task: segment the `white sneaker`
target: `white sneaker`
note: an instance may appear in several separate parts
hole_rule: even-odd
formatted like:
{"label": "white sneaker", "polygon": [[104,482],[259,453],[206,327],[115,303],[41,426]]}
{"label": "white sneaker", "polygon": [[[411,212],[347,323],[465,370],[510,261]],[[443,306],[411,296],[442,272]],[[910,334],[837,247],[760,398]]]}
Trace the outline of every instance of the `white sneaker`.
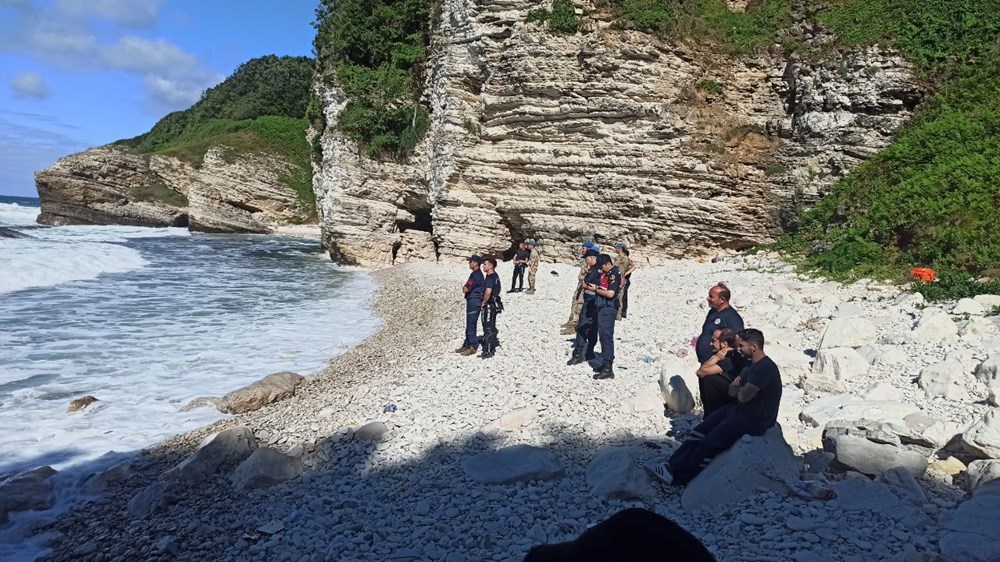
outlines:
{"label": "white sneaker", "polygon": [[647,473],[651,476],[667,485],[672,484],[672,475],[668,467],[665,463],[651,463],[644,466]]}

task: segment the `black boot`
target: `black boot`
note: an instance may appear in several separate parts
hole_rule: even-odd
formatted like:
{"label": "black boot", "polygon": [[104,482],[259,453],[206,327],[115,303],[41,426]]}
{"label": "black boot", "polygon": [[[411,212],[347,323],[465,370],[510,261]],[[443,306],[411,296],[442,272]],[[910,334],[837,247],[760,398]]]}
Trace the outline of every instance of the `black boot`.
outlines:
{"label": "black boot", "polygon": [[609,361],[606,361],[599,372],[592,377],[596,380],[613,379],[615,376],[613,370],[613,362]]}
{"label": "black boot", "polygon": [[568,367],[586,362],[586,359],[584,355],[579,353],[575,350],[567,363]]}

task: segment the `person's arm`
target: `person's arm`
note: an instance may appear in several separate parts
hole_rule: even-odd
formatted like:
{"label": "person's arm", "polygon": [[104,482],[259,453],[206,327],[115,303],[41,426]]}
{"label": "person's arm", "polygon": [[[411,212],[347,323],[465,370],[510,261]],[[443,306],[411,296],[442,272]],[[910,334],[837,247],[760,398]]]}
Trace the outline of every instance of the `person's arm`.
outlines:
{"label": "person's arm", "polygon": [[696,372],[696,374],[699,378],[709,376],[722,374],[724,371],[719,364],[728,354],[729,350],[728,348],[724,348],[707,359]]}
{"label": "person's arm", "polygon": [[482,304],[482,308],[486,308],[488,302],[489,302],[493,292],[492,286],[489,286],[485,289]]}
{"label": "person's arm", "polygon": [[741,386],[736,397],[740,404],[746,404],[755,398],[759,393],[761,389],[752,383],[748,383]]}
{"label": "person's arm", "polygon": [[737,376],[730,384],[728,388],[728,395],[732,398],[737,398],[739,392],[742,385],[740,376]]}

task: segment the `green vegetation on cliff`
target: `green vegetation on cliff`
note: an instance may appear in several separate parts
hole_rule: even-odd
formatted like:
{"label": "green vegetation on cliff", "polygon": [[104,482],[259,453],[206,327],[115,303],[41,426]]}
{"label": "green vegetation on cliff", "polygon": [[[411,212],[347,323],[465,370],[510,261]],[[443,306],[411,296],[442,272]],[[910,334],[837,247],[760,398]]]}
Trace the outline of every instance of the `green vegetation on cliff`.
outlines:
{"label": "green vegetation on cliff", "polygon": [[315,50],[317,54],[319,70],[325,79],[339,86],[347,97],[347,103],[339,114],[336,127],[361,143],[368,154],[374,157],[389,155],[403,157],[416,145],[428,127],[428,111],[419,102],[423,78],[422,71],[429,43],[433,2],[429,0],[321,0],[317,10]]}
{"label": "green vegetation on cliff", "polygon": [[295,190],[303,206],[303,220],[315,216],[315,199],[312,188],[310,150],[306,137],[306,110],[309,102],[314,64],[309,57],[279,57],[271,55],[246,61],[228,78],[218,85],[205,91],[200,100],[189,109],[168,114],[143,135],[116,143],[133,148],[138,153],[171,155],[196,165],[201,164],[207,151],[213,147],[224,147],[233,155],[261,152],[282,157],[292,164],[292,171],[281,180]]}
{"label": "green vegetation on cliff", "polygon": [[781,240],[778,246],[804,254],[806,266],[839,278],[871,277],[902,280],[910,267],[927,266],[937,269],[940,281],[916,287],[929,298],[953,298],[981,292],[1000,292],[1000,282],[978,283],[972,279],[982,276],[1000,280],[1000,238],[992,232],[1000,220],[1000,50],[1000,2],[977,0],[840,0],[816,16],[839,34],[839,41],[860,46],[877,43],[895,46],[913,63],[936,91],[887,148],[843,179],[814,208],[804,213],[795,228]]}

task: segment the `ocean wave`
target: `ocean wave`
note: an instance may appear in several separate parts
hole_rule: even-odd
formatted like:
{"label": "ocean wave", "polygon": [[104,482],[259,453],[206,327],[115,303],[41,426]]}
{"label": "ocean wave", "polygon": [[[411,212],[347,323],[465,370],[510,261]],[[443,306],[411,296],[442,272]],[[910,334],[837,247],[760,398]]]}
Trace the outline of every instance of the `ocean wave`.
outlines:
{"label": "ocean wave", "polygon": [[145,227],[106,225],[73,225],[38,229],[30,231],[31,236],[44,240],[80,242],[124,242],[131,239],[175,237],[186,237],[191,235],[187,229],[170,227]]}
{"label": "ocean wave", "polygon": [[14,203],[0,203],[0,226],[16,226],[33,225],[40,211],[39,207],[24,206]]}
{"label": "ocean wave", "polygon": [[0,253],[5,259],[0,262],[0,294],[36,287],[52,286],[67,282],[94,279],[104,273],[118,273],[132,271],[145,267],[148,263],[136,250],[115,244],[74,241],[70,243],[48,240],[26,239],[0,239]]}

